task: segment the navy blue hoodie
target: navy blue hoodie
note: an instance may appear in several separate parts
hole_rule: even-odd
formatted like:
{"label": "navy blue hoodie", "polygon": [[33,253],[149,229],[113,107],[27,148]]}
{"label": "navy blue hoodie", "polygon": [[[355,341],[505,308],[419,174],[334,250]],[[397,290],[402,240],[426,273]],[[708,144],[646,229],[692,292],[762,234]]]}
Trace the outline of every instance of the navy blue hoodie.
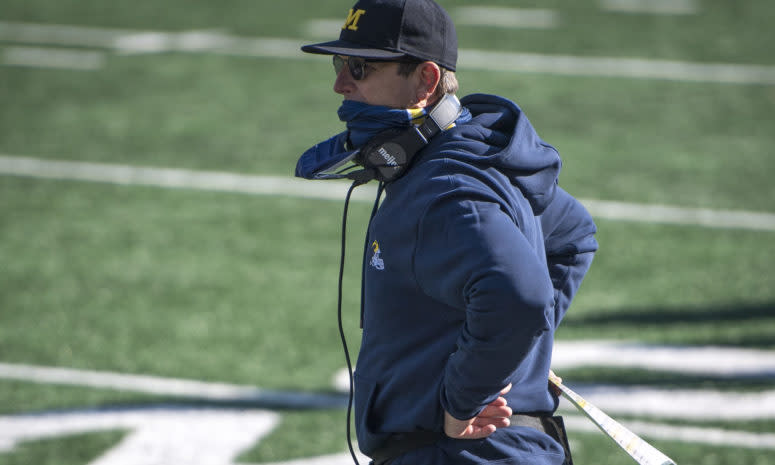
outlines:
{"label": "navy blue hoodie", "polygon": [[[510,382],[514,386],[506,397],[514,413],[553,412],[559,400],[548,391],[547,375],[550,368],[553,336],[597,250],[594,223],[585,208],[557,185],[561,162],[556,149],[542,141],[517,105],[501,97],[477,94],[461,100],[473,118],[436,136],[419,154],[407,174],[386,186],[384,199],[370,224],[364,260],[364,316],[362,340],[355,376],[355,413],[359,448],[367,455],[379,447],[391,432],[443,431],[443,410],[462,420],[476,416]],[[449,438],[404,456],[405,463],[485,463],[506,459],[502,464],[562,464],[562,448],[548,436],[529,427],[502,428],[483,440],[454,440]]]}

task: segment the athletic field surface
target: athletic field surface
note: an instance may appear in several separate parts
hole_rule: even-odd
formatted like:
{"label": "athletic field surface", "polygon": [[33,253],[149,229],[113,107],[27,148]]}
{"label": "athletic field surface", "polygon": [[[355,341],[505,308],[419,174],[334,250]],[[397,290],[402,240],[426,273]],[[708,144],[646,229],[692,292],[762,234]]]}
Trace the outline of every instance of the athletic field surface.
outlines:
{"label": "athletic field surface", "polygon": [[[336,291],[343,203],[347,183],[294,180],[295,161],[305,149],[341,130],[330,58],[301,54],[299,45],[336,37],[351,5],[346,1],[139,0],[132,2],[4,0],[0,9],[0,465],[347,465],[345,414],[348,387],[336,321]],[[621,0],[485,1],[441,0],[458,25],[460,96],[476,92],[499,94],[517,102],[545,140],[558,148],[564,163],[559,183],[586,205],[598,224],[599,252],[558,334],[553,365],[563,382],[681,465],[770,464],[775,450],[775,188],[775,56],[772,52],[774,3],[763,0]],[[361,251],[375,186],[358,187],[350,211],[344,280],[344,326],[352,354],[358,354]],[[576,464],[626,465],[634,462],[569,404],[561,403]]]}

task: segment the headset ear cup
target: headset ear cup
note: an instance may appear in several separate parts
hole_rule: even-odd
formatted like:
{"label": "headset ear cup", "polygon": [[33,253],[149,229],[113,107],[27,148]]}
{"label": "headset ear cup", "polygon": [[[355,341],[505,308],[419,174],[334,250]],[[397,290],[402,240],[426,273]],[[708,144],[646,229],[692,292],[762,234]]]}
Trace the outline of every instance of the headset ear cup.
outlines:
{"label": "headset ear cup", "polygon": [[374,137],[362,147],[356,161],[368,170],[372,170],[379,181],[386,182],[392,181],[402,175],[407,168],[414,152],[409,153],[402,143],[403,136],[407,133],[408,129],[392,128],[381,132]]}

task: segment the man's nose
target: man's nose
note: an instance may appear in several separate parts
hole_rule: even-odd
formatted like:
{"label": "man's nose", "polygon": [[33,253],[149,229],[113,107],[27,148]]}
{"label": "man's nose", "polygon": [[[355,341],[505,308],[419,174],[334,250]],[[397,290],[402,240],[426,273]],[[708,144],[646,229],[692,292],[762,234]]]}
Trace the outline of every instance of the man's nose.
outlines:
{"label": "man's nose", "polygon": [[339,94],[344,95],[348,94],[354,90],[354,83],[352,77],[349,72],[347,66],[344,66],[337,75],[334,84],[333,88],[334,92]]}

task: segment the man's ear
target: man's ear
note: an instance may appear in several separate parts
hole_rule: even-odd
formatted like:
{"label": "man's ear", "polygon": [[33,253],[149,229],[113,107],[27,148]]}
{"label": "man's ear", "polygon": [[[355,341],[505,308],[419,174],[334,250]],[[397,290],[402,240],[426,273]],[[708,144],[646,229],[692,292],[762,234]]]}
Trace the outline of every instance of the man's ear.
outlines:
{"label": "man's ear", "polygon": [[420,64],[416,70],[419,81],[417,84],[417,93],[416,98],[418,102],[425,102],[424,106],[432,104],[436,89],[439,84],[441,73],[439,66],[433,62],[427,61]]}

